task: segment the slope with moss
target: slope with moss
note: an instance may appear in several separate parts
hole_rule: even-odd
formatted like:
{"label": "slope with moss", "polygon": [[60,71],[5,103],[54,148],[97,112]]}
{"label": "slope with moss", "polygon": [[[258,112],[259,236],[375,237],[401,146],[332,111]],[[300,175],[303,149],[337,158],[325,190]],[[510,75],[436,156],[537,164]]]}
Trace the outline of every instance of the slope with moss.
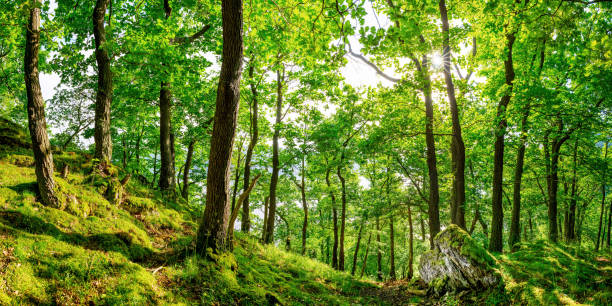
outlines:
{"label": "slope with moss", "polygon": [[0,304],[176,304],[271,304],[278,302],[285,304],[376,304],[374,296],[359,293],[377,288],[375,284],[353,280],[348,274],[335,271],[328,266],[300,256],[281,251],[272,246],[263,246],[248,236],[238,235],[234,253],[207,260],[192,255],[194,230],[201,207],[191,206],[178,198],[166,197],[133,179],[126,184],[119,201],[109,200],[107,191],[115,181],[126,176],[121,169],[113,168],[104,174],[95,171],[90,155],[71,152],[53,152],[56,169],[69,165],[70,173],[63,179],[57,171],[55,178],[67,202],[61,209],[46,207],[38,201],[36,179],[26,133],[18,126],[6,120],[0,120]]}

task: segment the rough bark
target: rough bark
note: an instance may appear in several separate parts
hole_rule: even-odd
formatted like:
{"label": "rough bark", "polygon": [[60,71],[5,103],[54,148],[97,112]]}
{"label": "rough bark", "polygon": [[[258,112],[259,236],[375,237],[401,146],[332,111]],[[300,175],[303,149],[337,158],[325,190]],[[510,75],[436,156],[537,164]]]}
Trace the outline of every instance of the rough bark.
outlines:
{"label": "rough bark", "polygon": [[188,200],[189,196],[189,173],[191,168],[191,164],[193,159],[193,154],[196,141],[195,139],[192,139],[189,144],[187,152],[187,155],[183,171],[183,180],[182,197],[186,200]]}
{"label": "rough bark", "polygon": [[[245,158],[244,179],[244,186],[245,190],[250,179],[251,167],[253,152],[258,140],[258,95],[256,86],[252,81],[253,79],[254,67],[252,62],[249,68],[249,77],[251,80],[250,88],[252,93],[251,116],[250,125],[250,140]],[[241,221],[241,231],[248,233],[250,230],[251,225],[250,220],[250,209],[249,198],[248,194],[243,203]]]}
{"label": "rough bark", "polygon": [[95,54],[97,65],[98,86],[96,94],[94,129],[95,152],[94,157],[103,162],[110,162],[112,158],[112,144],[110,132],[110,112],[112,97],[112,78],[110,64],[110,57],[105,45],[106,43],[106,36],[104,24],[106,10],[110,0],[96,0],[92,17],[95,46]]}
{"label": "rough bark", "polygon": [[276,194],[278,182],[279,170],[279,144],[281,117],[283,97],[283,73],[280,68],[277,72],[277,90],[276,113],[276,119],[274,128],[273,141],[272,170],[269,195],[270,195],[270,201],[268,211],[268,215],[263,242],[265,243],[269,243],[273,242],[275,213],[276,213]]}
{"label": "rough bark", "polygon": [[512,55],[512,51],[515,40],[515,33],[511,32],[506,35],[507,59],[504,60],[505,80],[506,90],[499,103],[497,109],[497,125],[495,130],[494,163],[492,190],[492,212],[491,235],[489,243],[489,250],[493,252],[502,252],[503,248],[503,216],[502,195],[503,173],[504,149],[505,144],[504,139],[507,125],[506,116],[506,109],[511,99],[511,97],[515,75]]}
{"label": "rough bark", "polygon": [[159,102],[160,106],[160,160],[161,164],[160,168],[159,187],[162,190],[174,190],[175,186],[175,171],[173,159],[174,155],[172,152],[173,151],[171,137],[171,116],[172,100],[170,88],[169,89],[170,84],[166,82],[162,82],[161,85]]}
{"label": "rough bark", "polygon": [[443,56],[444,76],[451,114],[452,122],[452,131],[453,135],[451,145],[452,163],[453,175],[451,211],[451,222],[466,230],[465,216],[465,146],[463,141],[455,90],[452,78],[451,69],[451,53],[447,10],[445,0],[439,0],[439,10],[441,15],[442,25],[443,47]]}
{"label": "rough bark", "polygon": [[217,91],[213,130],[211,140],[207,182],[206,206],[199,226],[196,247],[196,252],[201,255],[206,255],[206,248],[211,248],[214,253],[224,249],[229,213],[229,187],[232,147],[234,142],[240,94],[240,79],[242,70],[243,48],[243,17],[242,0],[222,0],[223,52],[219,84]]}
{"label": "rough bark", "polygon": [[[44,102],[40,86],[39,79],[38,63],[40,42],[40,8],[38,6],[30,9],[28,23],[26,26],[26,40],[24,61],[25,83],[27,99],[28,126],[30,134],[35,163],[35,171],[37,179],[38,188],[43,204],[53,207],[58,207],[59,203],[55,190],[53,157],[47,133],[47,129],[44,108]],[[41,4],[37,0],[37,4]]]}

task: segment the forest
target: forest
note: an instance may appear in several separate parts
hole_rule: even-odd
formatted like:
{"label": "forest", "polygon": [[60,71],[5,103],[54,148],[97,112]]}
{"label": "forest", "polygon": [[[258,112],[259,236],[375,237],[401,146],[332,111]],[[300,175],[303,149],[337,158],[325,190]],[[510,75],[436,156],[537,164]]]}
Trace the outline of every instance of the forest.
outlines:
{"label": "forest", "polygon": [[612,9],[611,0],[310,0],[4,0],[0,2],[0,305],[612,305],[612,168],[612,97]]}

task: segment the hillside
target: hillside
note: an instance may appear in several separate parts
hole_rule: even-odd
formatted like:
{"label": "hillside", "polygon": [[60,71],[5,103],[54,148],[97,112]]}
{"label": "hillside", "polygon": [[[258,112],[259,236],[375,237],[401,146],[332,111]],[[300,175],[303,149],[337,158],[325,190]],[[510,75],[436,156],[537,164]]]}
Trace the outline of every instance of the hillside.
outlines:
{"label": "hillside", "polygon": [[[579,303],[605,305],[612,301],[612,266],[609,258],[572,247],[562,247],[542,241],[523,244],[517,252],[496,257],[506,285],[499,291],[451,295],[440,298],[426,298],[413,295],[423,288],[418,282],[400,282],[381,284],[370,281],[359,281],[320,262],[258,243],[254,238],[238,233],[234,253],[207,260],[193,256],[193,237],[201,207],[191,206],[181,200],[165,198],[158,192],[145,187],[136,179],[128,180],[121,201],[110,201],[105,190],[127,175],[121,169],[112,167],[105,176],[93,171],[91,156],[70,152],[56,152],[53,157],[57,168],[56,179],[65,196],[65,205],[59,209],[42,206],[37,200],[33,159],[29,154],[26,131],[4,119],[0,121],[0,305],[36,304],[87,304],[100,305],[129,304],[139,305],[146,304],[262,305],[280,303],[286,305],[302,304],[306,305],[443,304],[518,304],[539,305]],[[58,170],[68,164],[70,171],[65,179]]]}

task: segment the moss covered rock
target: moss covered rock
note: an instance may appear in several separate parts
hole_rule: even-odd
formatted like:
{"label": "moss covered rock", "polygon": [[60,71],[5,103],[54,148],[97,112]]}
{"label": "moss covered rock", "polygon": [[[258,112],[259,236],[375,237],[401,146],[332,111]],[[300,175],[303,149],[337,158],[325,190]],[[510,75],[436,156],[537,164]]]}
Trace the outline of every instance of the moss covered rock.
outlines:
{"label": "moss covered rock", "polygon": [[502,281],[501,276],[496,267],[496,261],[489,253],[472,239],[469,234],[456,225],[451,225],[437,235],[434,240],[434,249],[424,253],[420,258],[419,269],[421,277],[429,286],[431,292],[440,295],[448,291],[477,290],[483,290],[498,286]]}

